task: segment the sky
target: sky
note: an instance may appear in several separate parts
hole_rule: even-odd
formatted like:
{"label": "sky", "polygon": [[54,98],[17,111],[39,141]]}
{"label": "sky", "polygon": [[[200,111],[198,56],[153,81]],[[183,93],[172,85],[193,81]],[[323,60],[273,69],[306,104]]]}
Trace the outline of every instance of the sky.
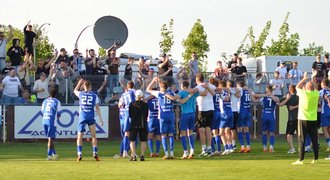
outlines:
{"label": "sky", "polygon": [[[50,23],[50,26],[44,26],[51,41],[59,49],[64,46],[71,53],[76,39],[82,28],[95,23],[102,16],[111,15],[122,19],[127,25],[129,33],[126,43],[117,52],[139,53],[156,57],[160,54],[159,43],[161,26],[172,18],[174,19],[174,43],[171,53],[174,59],[181,60],[183,51],[182,40],[186,38],[196,20],[200,18],[208,36],[210,47],[208,55],[208,64],[213,65],[219,59],[222,52],[232,54],[237,50],[249,26],[253,26],[257,37],[268,20],[272,21],[272,25],[266,46],[272,38],[277,39],[278,30],[284,19],[287,12],[291,12],[289,19],[290,33],[298,32],[300,36],[300,49],[307,47],[309,43],[314,42],[318,45],[323,45],[328,52],[330,48],[330,25],[329,21],[330,13],[330,1],[322,0],[240,0],[191,0],[187,1],[181,0],[116,0],[58,0],[54,1],[26,0],[11,0],[1,2],[0,24],[9,24],[22,29],[29,19],[34,24]],[[93,34],[93,28],[89,28],[82,35],[79,41],[79,50],[84,53],[87,48],[99,49]]]}

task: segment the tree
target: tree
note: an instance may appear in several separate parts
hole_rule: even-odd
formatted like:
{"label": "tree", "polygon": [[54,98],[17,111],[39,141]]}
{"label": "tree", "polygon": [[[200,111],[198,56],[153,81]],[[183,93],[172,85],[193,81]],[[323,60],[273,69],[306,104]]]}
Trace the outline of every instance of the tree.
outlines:
{"label": "tree", "polygon": [[[37,33],[38,37],[36,40],[36,58],[37,60],[42,59],[44,59],[52,56],[53,54],[54,45],[51,43],[50,42],[46,32],[45,29],[40,29],[39,33],[38,31]],[[13,27],[13,34],[14,38],[16,38],[20,40],[20,45],[23,49],[24,43],[24,34],[22,30],[18,28]],[[8,37],[9,33],[9,29],[7,26],[4,28],[6,36]],[[11,45],[12,47],[12,42],[8,42],[6,47],[7,51]],[[33,25],[33,29],[35,30],[35,33],[39,27],[38,25]]]}
{"label": "tree", "polygon": [[[271,21],[268,21],[260,34],[258,38],[258,40],[255,40],[254,30],[252,26],[250,27],[249,27],[248,31],[243,40],[241,43],[241,45],[237,51],[238,53],[245,52],[252,55],[254,57],[258,57],[265,54],[266,49],[263,47],[267,38],[269,34],[269,31],[271,27]],[[244,44],[246,40],[249,36],[250,42],[251,43],[244,46]]]}
{"label": "tree", "polygon": [[329,53],[325,51],[323,46],[321,45],[322,46],[317,46],[314,42],[310,44],[309,44],[307,48],[303,48],[302,53],[301,51],[300,55],[305,56],[316,56],[318,54],[322,54],[322,55],[327,53]]}
{"label": "tree", "polygon": [[173,31],[173,23],[174,25],[173,19],[170,19],[169,24],[163,24],[161,28],[161,39],[159,43],[160,49],[161,54],[166,54],[170,55],[171,50],[172,46],[174,43],[173,36],[174,38]]}
{"label": "tree", "polygon": [[98,50],[98,56],[102,58],[103,60],[107,55],[107,50],[101,47],[99,47]]}
{"label": "tree", "polygon": [[198,19],[193,26],[189,34],[186,39],[183,40],[182,44],[185,50],[184,51],[182,55],[183,57],[183,64],[186,68],[188,62],[191,58],[191,54],[194,52],[196,53],[199,59],[199,68],[200,72],[203,72],[207,70],[207,62],[206,57],[207,59],[207,54],[210,50],[209,45],[207,41],[207,35],[202,24],[200,19]]}
{"label": "tree", "polygon": [[290,13],[291,12],[288,12],[279,30],[278,39],[276,42],[273,38],[271,41],[271,45],[268,47],[267,48],[267,55],[271,55],[275,56],[278,55],[295,56],[299,54],[299,48],[298,50],[299,44],[299,33],[289,34],[289,26],[288,21],[287,23]]}

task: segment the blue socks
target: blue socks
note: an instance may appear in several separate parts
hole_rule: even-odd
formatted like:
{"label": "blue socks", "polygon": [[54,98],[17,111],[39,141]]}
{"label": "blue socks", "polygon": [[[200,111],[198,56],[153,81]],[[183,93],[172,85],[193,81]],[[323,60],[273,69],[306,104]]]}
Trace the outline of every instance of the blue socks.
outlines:
{"label": "blue socks", "polygon": [[181,141],[183,148],[184,152],[185,151],[188,149],[187,146],[187,137],[185,136],[181,136]]}
{"label": "blue socks", "polygon": [[169,136],[170,148],[171,153],[173,150],[174,152],[174,136]]}
{"label": "blue socks", "polygon": [[52,156],[52,149],[48,149],[47,154],[48,156]]}
{"label": "blue socks", "polygon": [[97,146],[93,146],[93,154],[97,154],[98,150],[98,147]]}
{"label": "blue socks", "polygon": [[168,150],[167,144],[166,140],[167,142],[167,137],[162,137],[162,143],[164,151],[165,152],[169,151]]}
{"label": "blue socks", "polygon": [[262,136],[262,142],[263,146],[267,146],[267,136],[268,135],[264,134]]}
{"label": "blue socks", "polygon": [[148,139],[148,145],[150,153],[151,153],[155,152],[153,150],[153,140],[152,139]]}
{"label": "blue socks", "polygon": [[120,153],[122,156],[124,149],[124,143],[122,139],[120,147]]}
{"label": "blue socks", "polygon": [[275,136],[271,135],[270,138],[270,145],[273,146],[274,146],[275,142]]}
{"label": "blue socks", "polygon": [[305,146],[311,145],[311,138],[308,136],[307,135],[305,142]]}
{"label": "blue socks", "polygon": [[123,140],[124,146],[124,150],[128,152],[130,147],[129,146],[129,138],[126,136],[124,136]]}
{"label": "blue socks", "polygon": [[215,150],[215,145],[216,141],[215,143],[215,137],[212,137],[211,142],[211,148],[213,153]]}
{"label": "blue socks", "polygon": [[81,155],[82,153],[82,146],[77,146],[77,151],[78,155]]}
{"label": "blue socks", "polygon": [[156,140],[156,153],[159,154],[160,150],[161,141],[160,140]]}
{"label": "blue socks", "polygon": [[217,145],[218,151],[221,151],[221,139],[219,135],[218,134],[215,138],[215,141]]}
{"label": "blue socks", "polygon": [[242,146],[246,145],[244,143],[243,137],[243,133],[242,132],[238,132],[238,138],[241,145]]}
{"label": "blue socks", "polygon": [[246,137],[246,140],[247,146],[250,146],[250,138],[251,140],[250,133],[248,132],[245,133]]}
{"label": "blue socks", "polygon": [[190,148],[194,149],[194,137],[195,136],[191,135],[189,137]]}

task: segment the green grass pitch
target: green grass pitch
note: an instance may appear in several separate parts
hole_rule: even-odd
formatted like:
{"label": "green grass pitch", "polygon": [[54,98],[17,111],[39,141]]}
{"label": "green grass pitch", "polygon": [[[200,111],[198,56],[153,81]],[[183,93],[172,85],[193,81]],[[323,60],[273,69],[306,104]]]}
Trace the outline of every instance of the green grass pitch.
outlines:
{"label": "green grass pitch", "polygon": [[[99,142],[99,154],[101,158],[101,162],[97,162],[91,157],[92,150],[89,142],[84,142],[84,147],[83,152],[84,156],[83,161],[79,162],[75,162],[76,154],[76,147],[74,142],[60,142],[56,143],[56,149],[61,158],[57,161],[46,161],[46,142],[18,143],[0,144],[0,179],[106,179],[180,179],[184,178],[195,179],[307,179],[311,178],[316,179],[329,179],[330,169],[330,161],[323,160],[329,153],[325,153],[326,147],[323,137],[321,140],[320,159],[318,164],[309,164],[312,159],[313,153],[307,153],[306,156],[305,164],[301,166],[294,166],[290,164],[299,158],[297,154],[289,155],[286,153],[288,148],[284,138],[276,138],[276,154],[263,154],[260,139],[252,140],[252,153],[246,154],[235,153],[230,155],[210,158],[196,158],[192,160],[181,160],[182,150],[180,142],[176,140],[175,149],[175,154],[177,158],[173,160],[163,160],[160,158],[147,158],[145,162],[131,162],[127,159],[114,159],[113,156],[118,152],[119,146],[119,141]],[[200,153],[200,146],[197,140],[196,147],[196,154]]]}

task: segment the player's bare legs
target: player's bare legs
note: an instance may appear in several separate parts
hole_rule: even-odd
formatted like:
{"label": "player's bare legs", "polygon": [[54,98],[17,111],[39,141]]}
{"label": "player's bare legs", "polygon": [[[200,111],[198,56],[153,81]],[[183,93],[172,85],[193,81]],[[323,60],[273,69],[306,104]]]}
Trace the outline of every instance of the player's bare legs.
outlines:
{"label": "player's bare legs", "polygon": [[78,156],[77,161],[81,161],[82,159],[82,144],[83,132],[78,132],[77,141],[77,154]]}
{"label": "player's bare legs", "polygon": [[94,124],[92,125],[90,125],[89,128],[92,140],[93,153],[93,157],[98,161],[100,160],[98,154],[97,155],[98,149],[96,134],[96,125]]}
{"label": "player's bare legs", "polygon": [[153,143],[154,133],[152,132],[150,133],[148,133],[148,142],[150,154],[150,157],[155,157],[154,151],[153,148]]}
{"label": "player's bare legs", "polygon": [[202,154],[206,152],[206,135],[205,130],[206,132],[205,128],[199,128],[200,142],[202,146],[202,152],[203,150]]}
{"label": "player's bare legs", "polygon": [[327,147],[328,145],[327,150],[329,153],[330,149],[330,137],[329,133],[330,131],[330,127],[329,126],[327,127],[322,127],[322,128],[325,138],[327,142]]}

